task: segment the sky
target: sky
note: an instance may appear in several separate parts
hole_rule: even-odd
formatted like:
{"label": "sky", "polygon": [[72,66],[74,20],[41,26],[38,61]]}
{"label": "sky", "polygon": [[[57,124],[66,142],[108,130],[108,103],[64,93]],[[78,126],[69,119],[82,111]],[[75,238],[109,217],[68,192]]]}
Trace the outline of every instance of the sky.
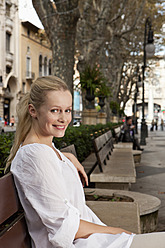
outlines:
{"label": "sky", "polygon": [[33,9],[32,0],[19,0],[19,16],[21,20],[24,20],[29,21],[38,27],[43,29],[43,27],[34,8]]}

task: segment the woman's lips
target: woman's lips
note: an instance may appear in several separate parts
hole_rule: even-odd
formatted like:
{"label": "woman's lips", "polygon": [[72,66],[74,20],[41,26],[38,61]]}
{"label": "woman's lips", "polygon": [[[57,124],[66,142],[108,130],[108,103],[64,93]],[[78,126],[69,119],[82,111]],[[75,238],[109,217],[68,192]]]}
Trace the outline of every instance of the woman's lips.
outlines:
{"label": "woman's lips", "polygon": [[65,126],[63,125],[52,125],[55,127],[59,130],[64,130],[65,128]]}

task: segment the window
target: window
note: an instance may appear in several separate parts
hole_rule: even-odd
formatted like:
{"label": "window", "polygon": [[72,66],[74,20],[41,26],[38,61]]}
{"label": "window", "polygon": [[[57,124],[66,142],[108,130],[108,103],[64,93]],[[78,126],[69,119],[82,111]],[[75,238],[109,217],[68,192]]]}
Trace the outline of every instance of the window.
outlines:
{"label": "window", "polygon": [[26,83],[24,81],[22,84],[22,93],[25,93],[25,87]]}
{"label": "window", "polygon": [[26,76],[27,78],[31,78],[31,58],[27,56],[26,59]]}
{"label": "window", "polygon": [[47,57],[45,57],[44,60],[44,76],[48,75],[47,74]]}
{"label": "window", "polygon": [[27,29],[27,36],[30,37],[30,31],[31,30]]}
{"label": "window", "polygon": [[30,47],[28,45],[27,50],[28,55],[30,52]]}
{"label": "window", "polygon": [[10,6],[7,2],[6,4],[6,16],[9,17],[10,17]]}
{"label": "window", "polygon": [[7,32],[6,33],[6,51],[9,52],[10,52],[10,46],[11,34]]}
{"label": "window", "polygon": [[11,67],[10,66],[6,66],[6,74],[9,74],[11,71]]}
{"label": "window", "polygon": [[42,74],[42,55],[40,55],[39,58],[39,75],[41,78]]}
{"label": "window", "polygon": [[49,75],[53,74],[52,73],[52,63],[50,58],[49,63]]}

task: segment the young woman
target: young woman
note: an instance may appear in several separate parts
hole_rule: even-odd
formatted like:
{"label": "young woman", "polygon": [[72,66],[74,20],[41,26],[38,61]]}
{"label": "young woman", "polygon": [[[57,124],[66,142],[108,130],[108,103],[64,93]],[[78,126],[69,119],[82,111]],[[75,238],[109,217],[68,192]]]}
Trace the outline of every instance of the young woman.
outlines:
{"label": "young woman", "polygon": [[63,137],[66,129],[71,120],[72,102],[72,97],[66,84],[60,79],[53,76],[38,78],[32,85],[31,90],[20,102],[17,109],[18,121],[15,139],[8,162],[11,166],[11,169],[22,205],[24,209],[28,227],[31,236],[33,248],[91,248],[95,247],[100,248],[118,248],[153,247],[151,246],[136,245],[139,240],[136,236],[122,229],[110,227],[103,224],[91,210],[86,206],[83,189],[78,172],[82,174],[87,183],[87,178],[83,169],[74,156],[70,154],[63,154],[51,144],[53,137]]}

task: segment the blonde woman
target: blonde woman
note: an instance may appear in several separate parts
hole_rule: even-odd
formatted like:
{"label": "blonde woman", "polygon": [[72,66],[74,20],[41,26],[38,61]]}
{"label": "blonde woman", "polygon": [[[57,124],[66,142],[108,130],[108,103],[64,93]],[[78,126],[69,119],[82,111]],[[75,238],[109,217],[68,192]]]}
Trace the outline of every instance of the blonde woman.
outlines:
{"label": "blonde woman", "polygon": [[[71,120],[72,102],[72,96],[66,84],[60,79],[56,77],[51,76],[39,78],[32,85],[31,90],[21,101],[18,106],[18,122],[15,141],[8,162],[11,166],[11,169],[22,205],[24,209],[29,232],[31,236],[32,244],[32,248],[68,248],[72,247],[79,248],[113,248],[158,247],[160,248],[165,246],[139,245],[142,235],[136,236],[125,230],[104,225],[90,209],[86,206],[83,188],[78,173],[79,171],[84,177],[84,179],[87,183],[87,177],[82,167],[73,155],[69,154],[63,154],[51,144],[53,137],[63,137],[67,127]],[[143,243],[147,240],[145,237]]]}

